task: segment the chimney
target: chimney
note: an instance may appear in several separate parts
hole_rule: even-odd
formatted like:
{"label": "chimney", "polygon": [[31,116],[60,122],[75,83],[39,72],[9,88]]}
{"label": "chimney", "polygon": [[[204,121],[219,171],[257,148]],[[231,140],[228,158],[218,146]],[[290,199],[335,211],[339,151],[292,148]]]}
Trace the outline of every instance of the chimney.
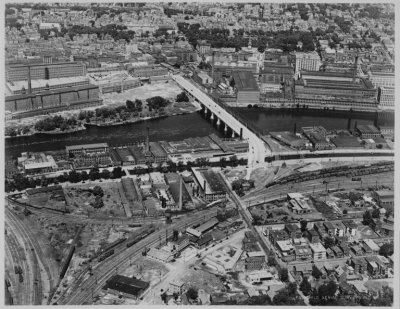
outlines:
{"label": "chimney", "polygon": [[355,57],[354,69],[353,76],[353,84],[355,81],[357,76],[358,66],[358,61],[359,57],[357,52],[357,55]]}
{"label": "chimney", "polygon": [[180,184],[179,199],[179,210],[183,209],[182,208],[182,204],[183,202],[182,199],[183,201],[182,194],[182,184],[183,186],[182,181],[182,176],[180,179]]}
{"label": "chimney", "polygon": [[206,192],[206,180],[204,180],[204,195]]}
{"label": "chimney", "polygon": [[147,130],[146,141],[146,152],[149,152],[150,151],[149,140],[149,126],[147,126]]}
{"label": "chimney", "polygon": [[31,78],[30,66],[29,64],[27,65],[28,71],[28,93],[30,94],[32,93]]}

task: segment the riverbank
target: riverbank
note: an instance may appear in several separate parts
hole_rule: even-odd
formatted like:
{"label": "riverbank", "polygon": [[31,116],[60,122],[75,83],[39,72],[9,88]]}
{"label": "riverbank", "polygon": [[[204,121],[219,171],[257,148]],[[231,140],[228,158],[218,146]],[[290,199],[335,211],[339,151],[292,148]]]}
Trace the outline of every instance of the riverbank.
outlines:
{"label": "riverbank", "polygon": [[80,126],[72,128],[62,131],[60,131],[60,129],[49,131],[39,131],[35,130],[34,132],[30,132],[26,134],[22,134],[14,136],[9,136],[5,135],[5,139],[15,138],[22,137],[31,137],[39,134],[52,135],[60,135],[74,133],[86,130],[86,128],[84,125],[80,125]]}
{"label": "riverbank", "polygon": [[20,137],[28,137],[33,136],[38,134],[53,135],[60,135],[74,133],[85,130],[89,127],[95,126],[100,127],[119,126],[124,125],[128,125],[145,121],[152,120],[160,119],[173,116],[176,116],[194,113],[202,109],[200,106],[194,102],[189,102],[190,105],[182,106],[178,103],[174,102],[166,111],[164,114],[144,117],[131,119],[123,121],[115,121],[92,123],[80,123],[75,127],[62,131],[58,129],[51,131],[39,131],[35,130],[34,132],[31,131],[26,134],[19,134],[15,136],[5,136],[6,139]]}

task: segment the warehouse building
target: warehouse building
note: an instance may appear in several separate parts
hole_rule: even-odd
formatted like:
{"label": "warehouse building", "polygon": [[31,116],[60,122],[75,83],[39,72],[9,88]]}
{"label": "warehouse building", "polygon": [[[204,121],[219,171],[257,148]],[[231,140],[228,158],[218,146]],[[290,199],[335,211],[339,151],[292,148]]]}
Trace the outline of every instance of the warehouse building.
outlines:
{"label": "warehouse building", "polygon": [[72,109],[79,109],[89,107],[97,106],[102,104],[102,100],[99,96],[99,90],[98,86],[90,85],[84,85],[86,86],[81,86],[44,91],[39,94],[25,94],[9,96],[5,97],[5,110],[12,113],[12,119],[16,119],[57,112],[60,111]]}
{"label": "warehouse building", "polygon": [[260,91],[256,81],[253,76],[250,72],[242,71],[233,72],[233,78],[237,95],[237,103],[252,104],[258,104],[260,101]]}
{"label": "warehouse building", "polygon": [[85,64],[82,62],[60,62],[56,63],[49,63],[33,64],[29,66],[23,64],[15,65],[10,65],[6,67],[6,81],[25,81],[29,80],[29,75],[31,80],[40,79],[44,79],[46,80],[56,78],[74,77],[81,76],[86,76],[87,70]]}
{"label": "warehouse building", "polygon": [[103,153],[108,151],[108,144],[106,143],[98,143],[94,144],[90,144],[76,145],[66,146],[66,153],[69,155],[75,155],[93,153]]}
{"label": "warehouse building", "polygon": [[195,177],[196,182],[200,189],[200,194],[202,198],[208,202],[210,202],[225,198],[227,194],[226,188],[223,180],[221,176],[210,169],[206,168],[192,168],[192,171]]}
{"label": "warehouse building", "polygon": [[149,282],[147,282],[137,279],[134,277],[132,278],[120,275],[114,275],[111,279],[107,280],[104,288],[110,293],[123,296],[129,298],[137,299],[147,290],[149,286]]}

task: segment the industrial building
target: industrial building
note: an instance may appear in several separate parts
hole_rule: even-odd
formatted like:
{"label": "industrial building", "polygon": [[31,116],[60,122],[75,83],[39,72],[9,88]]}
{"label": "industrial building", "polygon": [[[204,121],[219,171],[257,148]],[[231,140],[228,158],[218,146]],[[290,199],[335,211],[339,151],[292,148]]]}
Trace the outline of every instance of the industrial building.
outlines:
{"label": "industrial building", "polygon": [[237,95],[237,103],[252,104],[258,104],[260,101],[260,91],[252,73],[244,71],[235,71],[232,75],[234,80],[235,88]]}
{"label": "industrial building", "polygon": [[200,194],[202,198],[209,202],[215,201],[221,199],[226,198],[227,193],[225,185],[223,180],[221,176],[210,169],[206,168],[192,168],[192,171],[195,177],[196,182],[200,189]]}
{"label": "industrial building", "polygon": [[150,66],[145,66],[135,67],[129,70],[129,74],[134,77],[136,77],[140,79],[147,79],[151,77],[156,76],[168,75],[168,69],[160,65],[148,65]]}
{"label": "industrial building", "polygon": [[30,79],[34,80],[39,79],[44,79],[46,80],[56,78],[74,77],[81,76],[85,76],[87,72],[86,65],[82,62],[59,62],[57,63],[46,63],[26,65],[10,65],[6,67],[6,81],[25,81]]}
{"label": "industrial building", "polygon": [[99,96],[99,87],[92,85],[88,85],[84,86],[74,87],[45,91],[44,91],[39,94],[34,94],[30,93],[11,96],[7,96],[5,99],[5,110],[12,113],[12,118],[22,118],[51,113],[69,109],[78,109],[88,107],[97,106],[102,104],[102,100]]}
{"label": "industrial building", "polygon": [[95,73],[89,74],[90,82],[95,85],[99,86],[100,91],[101,93],[120,92],[131,89],[137,87],[141,85],[139,78],[135,78],[126,73],[122,71],[114,71],[112,72],[107,72]]}
{"label": "industrial building", "polygon": [[[37,79],[31,81],[31,93],[39,93],[44,91],[55,90],[63,88],[83,86],[89,85],[89,79],[84,76],[78,76],[74,77],[68,77],[47,79]],[[27,81],[11,81],[6,83],[6,89],[10,95],[20,95],[27,94],[29,86]]]}
{"label": "industrial building", "polygon": [[314,52],[297,52],[295,53],[296,61],[296,75],[298,76],[300,72],[301,71],[305,70],[306,71],[319,71],[319,69],[322,64],[320,57],[316,51],[312,51]]}
{"label": "industrial building", "polygon": [[111,279],[107,280],[104,288],[110,293],[121,295],[125,297],[137,299],[146,291],[149,286],[149,282],[147,282],[134,278],[124,276],[120,275],[114,275]]}
{"label": "industrial building", "polygon": [[373,110],[377,108],[378,104],[378,91],[367,78],[356,78],[350,74],[346,73],[328,72],[306,72],[302,71],[300,80],[295,81],[294,92],[295,90],[295,103],[313,106],[316,104],[321,107],[344,109],[369,109]]}
{"label": "industrial building", "polygon": [[76,145],[66,146],[66,152],[69,156],[74,155],[86,154],[91,153],[102,153],[107,152],[109,147],[107,143],[98,143],[96,144],[90,144]]}

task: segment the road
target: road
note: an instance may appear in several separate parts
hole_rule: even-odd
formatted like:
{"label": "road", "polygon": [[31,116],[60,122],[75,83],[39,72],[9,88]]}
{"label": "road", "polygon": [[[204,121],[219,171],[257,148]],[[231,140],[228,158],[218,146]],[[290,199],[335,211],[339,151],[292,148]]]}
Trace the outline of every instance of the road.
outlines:
{"label": "road", "polygon": [[164,237],[167,228],[170,232],[174,229],[181,229],[191,225],[203,222],[216,215],[217,211],[213,209],[202,211],[189,214],[187,218],[179,218],[177,222],[161,229],[131,247],[126,249],[119,253],[115,254],[93,267],[93,276],[90,276],[81,282],[81,284],[67,295],[63,299],[56,302],[61,305],[68,304],[75,305],[91,303],[92,297],[98,293],[104,285],[106,281],[113,275],[118,273],[118,269],[123,269],[128,266],[130,262],[140,256],[144,248],[148,248],[157,245],[160,239]]}
{"label": "road", "polygon": [[263,141],[254,133],[244,125],[240,122],[232,115],[221,106],[212,100],[208,95],[203,92],[196,86],[192,83],[183,77],[179,75],[172,75],[173,80],[179,84],[183,88],[209,109],[219,118],[238,134],[242,128],[242,134],[243,138],[248,140],[250,149],[249,150],[249,155],[248,159],[249,165],[257,164],[260,162],[264,162],[265,157],[272,155],[271,151],[267,147]]}

